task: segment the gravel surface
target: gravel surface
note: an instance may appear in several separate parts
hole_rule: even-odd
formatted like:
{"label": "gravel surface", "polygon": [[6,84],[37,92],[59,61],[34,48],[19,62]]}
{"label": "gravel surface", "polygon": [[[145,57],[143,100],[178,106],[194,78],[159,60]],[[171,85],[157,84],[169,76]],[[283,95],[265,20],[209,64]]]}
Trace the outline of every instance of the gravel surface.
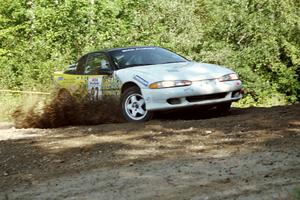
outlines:
{"label": "gravel surface", "polygon": [[129,123],[109,124],[93,126],[76,126],[52,129],[15,129],[11,123],[0,123],[0,199],[114,199],[118,200],[137,199],[190,199],[195,200],[208,199],[293,199],[296,195],[295,189],[300,190],[300,104],[290,106],[263,108],[233,109],[230,115],[218,116],[212,111],[204,113],[200,111],[186,112],[179,111],[165,114],[147,123],[133,124]]}

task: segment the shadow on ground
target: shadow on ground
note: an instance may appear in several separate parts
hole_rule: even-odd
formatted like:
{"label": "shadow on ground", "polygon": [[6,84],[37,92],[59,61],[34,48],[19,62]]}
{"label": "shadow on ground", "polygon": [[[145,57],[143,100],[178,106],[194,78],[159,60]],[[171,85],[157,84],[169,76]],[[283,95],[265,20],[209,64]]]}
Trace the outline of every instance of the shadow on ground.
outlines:
{"label": "shadow on ground", "polygon": [[155,160],[187,158],[196,156],[205,159],[222,159],[236,155],[247,154],[251,152],[258,152],[264,149],[268,151],[274,148],[293,150],[300,157],[300,105],[268,108],[233,109],[231,115],[217,117],[212,110],[204,115],[196,111],[184,113],[168,113],[147,123],[134,124],[130,123],[106,124],[95,126],[89,126],[69,127],[53,129],[24,129],[2,128],[0,136],[0,172],[0,187],[3,191],[18,184],[26,184],[30,185],[47,178],[68,174],[80,173],[90,169],[105,167],[114,167]]}

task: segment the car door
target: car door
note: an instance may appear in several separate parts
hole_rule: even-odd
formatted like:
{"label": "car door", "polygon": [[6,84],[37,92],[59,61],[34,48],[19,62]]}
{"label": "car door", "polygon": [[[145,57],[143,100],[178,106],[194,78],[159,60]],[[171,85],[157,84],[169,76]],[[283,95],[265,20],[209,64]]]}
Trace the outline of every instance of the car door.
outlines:
{"label": "car door", "polygon": [[105,53],[99,52],[95,52],[97,53],[92,53],[88,55],[87,61],[84,70],[84,75],[86,76],[88,93],[90,96],[92,100],[97,100],[101,99],[103,95],[117,95],[120,87],[119,81],[115,75],[114,75],[112,66],[110,63],[108,58]]}
{"label": "car door", "polygon": [[84,67],[86,62],[87,56],[88,55],[85,55],[81,57],[76,64],[70,65],[69,68],[62,73],[62,72],[57,73],[54,75],[54,79],[59,86],[60,87],[68,89],[71,93],[78,92],[82,92],[81,90],[86,87],[83,86],[86,84],[86,80],[84,76]]}

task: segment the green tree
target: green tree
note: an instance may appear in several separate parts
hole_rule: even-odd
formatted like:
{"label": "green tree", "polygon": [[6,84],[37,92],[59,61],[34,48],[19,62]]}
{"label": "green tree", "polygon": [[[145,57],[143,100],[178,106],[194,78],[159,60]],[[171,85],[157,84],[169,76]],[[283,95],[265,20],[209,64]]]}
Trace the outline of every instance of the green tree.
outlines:
{"label": "green tree", "polygon": [[0,3],[0,88],[37,89],[47,89],[51,84],[51,76],[53,71],[62,69],[83,54],[90,51],[106,48],[136,45],[156,45],[166,47],[196,61],[210,62],[231,67],[239,73],[245,85],[246,91],[246,97],[241,101],[240,105],[276,105],[299,100],[300,88],[299,82],[300,72],[300,4],[298,0],[223,0],[175,0],[171,1],[159,0],[53,0],[8,0]]}

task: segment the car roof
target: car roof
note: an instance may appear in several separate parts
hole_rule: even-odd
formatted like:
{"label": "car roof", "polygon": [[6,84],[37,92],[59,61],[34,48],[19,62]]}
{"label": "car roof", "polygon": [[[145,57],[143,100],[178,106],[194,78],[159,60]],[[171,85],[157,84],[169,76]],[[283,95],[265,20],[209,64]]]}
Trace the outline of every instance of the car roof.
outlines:
{"label": "car roof", "polygon": [[122,47],[107,49],[99,50],[87,53],[89,54],[91,53],[104,52],[110,52],[118,50],[134,49],[135,48],[160,48],[156,46],[130,46],[128,47]]}

